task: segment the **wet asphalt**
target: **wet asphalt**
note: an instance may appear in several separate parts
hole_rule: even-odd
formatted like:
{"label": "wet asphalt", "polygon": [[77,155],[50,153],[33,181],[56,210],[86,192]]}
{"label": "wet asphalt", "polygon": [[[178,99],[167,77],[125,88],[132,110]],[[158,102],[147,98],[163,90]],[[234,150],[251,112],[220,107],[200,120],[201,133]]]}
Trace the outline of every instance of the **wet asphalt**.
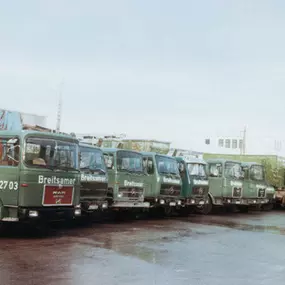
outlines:
{"label": "wet asphalt", "polygon": [[207,216],[192,215],[186,218],[156,219],[144,219],[121,222],[114,222],[94,223],[90,225],[72,226],[57,225],[44,235],[22,229],[9,229],[0,239],[0,285],[32,285],[36,284],[51,285],[70,285],[151,284],[166,284],[245,285],[264,284],[285,285],[285,258],[284,254],[285,234],[285,210],[267,212],[251,212],[246,214],[234,213],[226,213]]}

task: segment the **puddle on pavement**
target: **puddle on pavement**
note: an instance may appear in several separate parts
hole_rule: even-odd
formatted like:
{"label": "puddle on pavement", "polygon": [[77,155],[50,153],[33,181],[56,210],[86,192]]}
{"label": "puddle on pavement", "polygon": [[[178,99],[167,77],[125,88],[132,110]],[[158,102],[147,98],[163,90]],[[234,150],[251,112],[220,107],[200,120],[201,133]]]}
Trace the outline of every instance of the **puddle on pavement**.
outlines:
{"label": "puddle on pavement", "polygon": [[235,229],[238,230],[246,231],[259,232],[265,232],[282,235],[285,235],[285,228],[277,227],[279,226],[265,225],[259,225],[245,224],[237,222],[229,221],[215,221],[217,220],[203,221],[204,220],[194,221],[192,220],[188,222],[190,222],[196,224],[208,225],[213,226],[217,226]]}

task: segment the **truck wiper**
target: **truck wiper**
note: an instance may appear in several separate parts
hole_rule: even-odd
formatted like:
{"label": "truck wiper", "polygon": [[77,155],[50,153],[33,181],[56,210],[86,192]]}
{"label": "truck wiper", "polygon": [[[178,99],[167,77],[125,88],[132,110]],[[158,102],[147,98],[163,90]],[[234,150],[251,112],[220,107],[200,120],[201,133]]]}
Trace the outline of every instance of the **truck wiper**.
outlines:
{"label": "truck wiper", "polygon": [[104,169],[100,168],[94,168],[86,167],[82,167],[81,166],[80,171],[87,170],[89,170],[93,172],[99,172],[103,174],[106,174],[106,171]]}
{"label": "truck wiper", "polygon": [[166,171],[162,171],[158,172],[161,174],[165,174],[170,175],[170,173]]}
{"label": "truck wiper", "polygon": [[68,172],[70,170],[76,171],[79,172],[81,171],[77,169],[70,166],[66,166],[63,164],[58,164],[60,165],[56,165],[55,164],[54,169],[58,168],[59,169],[66,170]]}
{"label": "truck wiper", "polygon": [[101,173],[102,174],[106,174],[106,171],[104,169],[100,168],[97,168],[93,169],[89,169],[92,171],[96,171],[97,173],[97,171]]}

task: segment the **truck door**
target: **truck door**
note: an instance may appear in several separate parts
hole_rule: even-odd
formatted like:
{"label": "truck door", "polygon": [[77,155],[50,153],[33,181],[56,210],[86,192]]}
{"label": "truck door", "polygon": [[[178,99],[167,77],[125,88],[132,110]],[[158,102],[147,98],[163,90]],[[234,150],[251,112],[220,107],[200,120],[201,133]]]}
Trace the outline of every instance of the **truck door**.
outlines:
{"label": "truck door", "polygon": [[143,158],[144,168],[147,174],[146,175],[144,179],[144,190],[145,188],[144,196],[150,198],[148,197],[152,197],[156,196],[156,193],[154,193],[156,185],[152,185],[156,183],[154,167],[154,162],[153,158],[149,156],[150,157],[145,157]]}
{"label": "truck door", "polygon": [[221,198],[223,195],[223,177],[222,172],[223,174],[222,168],[222,164],[220,163],[209,163],[208,167],[209,171],[209,191],[213,196],[215,198]]}
{"label": "truck door", "polygon": [[19,176],[19,169],[20,165],[19,162],[20,154],[20,150],[19,139],[14,137],[8,137],[2,136],[4,137],[0,137],[0,201],[1,206],[1,202],[5,205],[11,205],[15,206],[18,205]]}

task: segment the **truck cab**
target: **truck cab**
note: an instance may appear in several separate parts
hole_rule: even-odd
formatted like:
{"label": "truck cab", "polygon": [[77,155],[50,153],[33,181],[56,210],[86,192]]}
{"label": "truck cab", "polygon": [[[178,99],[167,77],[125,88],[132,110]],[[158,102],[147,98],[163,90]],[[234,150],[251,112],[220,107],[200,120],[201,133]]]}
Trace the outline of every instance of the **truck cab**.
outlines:
{"label": "truck cab", "polygon": [[143,157],[141,153],[134,151],[115,148],[102,148],[108,172],[108,197],[112,200],[111,207],[114,210],[131,210],[137,208],[149,208],[149,202],[144,201],[145,196],[144,181],[145,176],[143,168]]}
{"label": "truck cab", "polygon": [[208,207],[204,207],[209,201],[208,195],[209,191],[209,184],[208,177],[206,171],[206,162],[202,159],[194,157],[181,157],[183,156],[175,158],[178,164],[181,178],[182,178],[182,196],[184,200],[184,204],[185,208],[191,212],[194,210],[207,214]]}
{"label": "truck cab", "polygon": [[252,207],[252,206],[261,208],[261,206],[268,204],[273,202],[274,196],[274,191],[272,191],[267,182],[265,176],[265,170],[263,165],[255,162],[242,162],[242,169],[244,173],[244,198],[246,199],[248,207]]}
{"label": "truck cab", "polygon": [[105,163],[103,152],[100,148],[84,143],[80,142],[79,146],[80,154],[81,187],[80,196],[80,200],[82,212],[82,215],[86,216],[92,215],[94,212],[106,210],[108,207],[108,198],[107,194],[108,190],[108,176],[107,169]]}
{"label": "truck cab", "polygon": [[166,214],[170,214],[178,205],[179,208],[182,204],[181,198],[182,200],[181,193],[182,183],[177,163],[175,158],[166,155],[158,154],[154,152],[142,152],[144,163],[144,167],[147,174],[145,178],[145,200],[149,202],[152,208],[163,210]]}
{"label": "truck cab", "polygon": [[225,207],[229,208],[234,205],[240,209],[244,209],[248,202],[244,199],[244,191],[243,174],[241,164],[241,162],[233,160],[223,159],[210,159],[205,162],[207,162],[207,172],[209,179],[209,202],[207,206],[208,208],[208,213],[212,212],[213,207]]}
{"label": "truck cab", "polygon": [[0,222],[44,221],[71,219],[81,215],[80,202],[80,188],[79,151],[78,140],[72,136],[52,133],[27,130],[12,131],[2,130],[0,133]]}

